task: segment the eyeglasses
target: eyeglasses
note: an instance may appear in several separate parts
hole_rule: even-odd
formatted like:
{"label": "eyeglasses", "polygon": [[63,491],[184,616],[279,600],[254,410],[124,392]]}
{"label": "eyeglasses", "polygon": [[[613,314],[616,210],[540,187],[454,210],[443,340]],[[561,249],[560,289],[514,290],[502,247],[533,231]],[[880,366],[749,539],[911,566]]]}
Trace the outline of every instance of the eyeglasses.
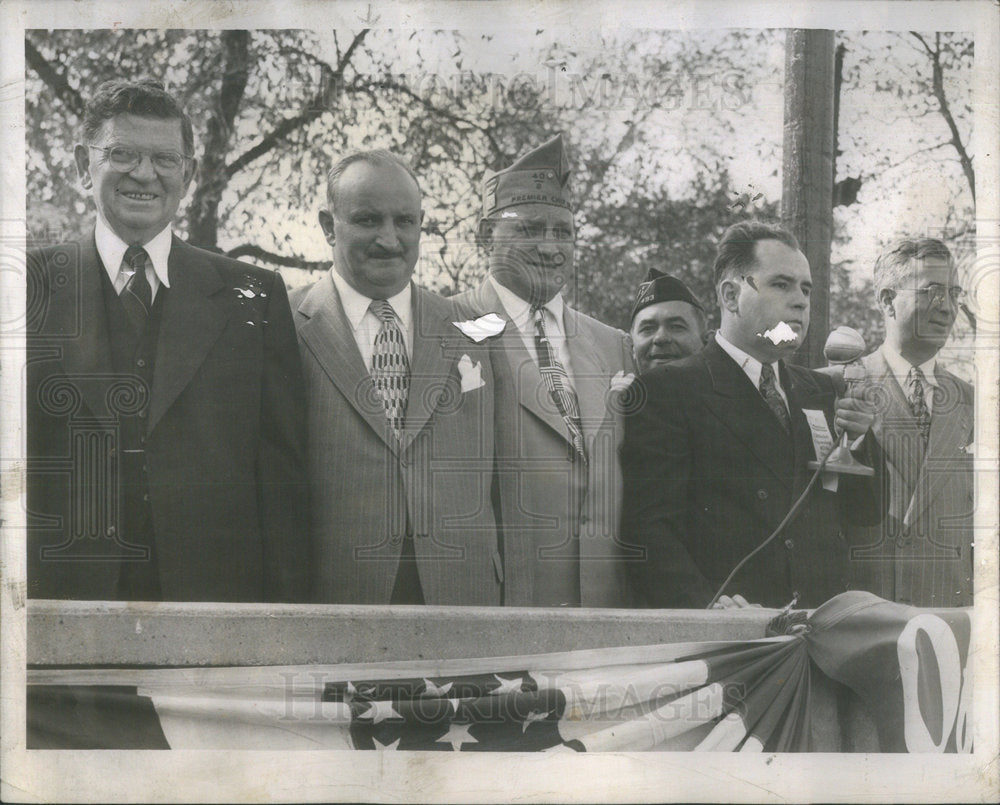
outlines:
{"label": "eyeglasses", "polygon": [[140,164],[144,155],[148,155],[153,166],[157,173],[161,175],[173,174],[181,170],[185,163],[193,158],[174,151],[163,151],[150,153],[136,149],[120,146],[105,147],[90,145],[91,149],[98,150],[102,152],[106,160],[114,170],[122,172],[130,172],[136,169]]}
{"label": "eyeglasses", "polygon": [[957,304],[962,301],[965,295],[964,289],[960,286],[947,286],[940,284],[932,284],[922,288],[915,289],[915,293],[924,296],[930,304],[937,305],[943,304],[947,295],[953,304]]}

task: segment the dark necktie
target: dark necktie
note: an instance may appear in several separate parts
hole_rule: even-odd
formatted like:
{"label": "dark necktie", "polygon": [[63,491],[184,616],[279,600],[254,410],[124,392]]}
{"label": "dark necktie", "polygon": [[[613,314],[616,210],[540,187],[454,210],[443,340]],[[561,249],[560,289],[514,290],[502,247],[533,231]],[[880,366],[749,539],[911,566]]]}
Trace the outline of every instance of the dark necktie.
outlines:
{"label": "dark necktie", "polygon": [[911,367],[907,376],[907,384],[909,392],[908,400],[911,411],[918,427],[925,442],[928,440],[930,427],[930,413],[927,407],[925,394],[924,375],[919,367]]}
{"label": "dark necktie", "polygon": [[759,389],[766,402],[786,432],[790,432],[790,417],[784,401],[777,388],[773,369],[771,365],[763,362],[761,370]]}
{"label": "dark necktie", "polygon": [[120,298],[135,332],[139,334],[143,332],[152,302],[152,290],[146,275],[147,253],[142,247],[130,246],[126,251],[123,259],[122,268],[132,272],[125,286],[121,292]]}
{"label": "dark necktie", "polygon": [[395,312],[389,302],[383,299],[375,299],[370,303],[369,310],[380,319],[381,325],[374,342],[371,366],[371,374],[374,385],[384,403],[387,418],[398,439],[402,435],[408,397],[409,369],[405,343]]}
{"label": "dark necktie", "polygon": [[570,383],[565,369],[558,360],[546,335],[543,319],[544,308],[537,308],[534,312],[536,331],[535,341],[540,371],[552,398],[571,435],[574,449],[586,461],[584,442],[577,397]]}

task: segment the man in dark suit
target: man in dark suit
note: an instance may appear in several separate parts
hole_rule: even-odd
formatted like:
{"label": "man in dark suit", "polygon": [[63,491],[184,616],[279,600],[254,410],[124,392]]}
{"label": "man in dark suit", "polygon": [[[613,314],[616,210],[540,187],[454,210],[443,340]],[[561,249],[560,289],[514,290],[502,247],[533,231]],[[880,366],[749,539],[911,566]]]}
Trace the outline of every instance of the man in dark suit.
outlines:
{"label": "man in dark suit", "polygon": [[[637,408],[627,416],[622,457],[625,485],[623,537],[644,547],[647,559],[629,565],[639,602],[652,607],[704,607],[741,559],[766,540],[806,488],[811,472],[806,465],[832,441],[831,426],[846,430],[855,441],[866,434],[873,420],[872,407],[860,401],[840,401],[835,408],[833,383],[827,376],[786,363],[808,331],[811,271],[793,236],[780,228],[749,221],[730,227],[722,237],[715,266],[715,281],[721,309],[721,328],[699,354],[650,371],[638,380]],[[726,591],[732,599],[782,607],[796,597],[800,607],[816,606],[847,587],[848,546],[841,531],[842,516],[876,522],[881,508],[874,480],[842,475],[810,490],[798,518],[742,568]]]}
{"label": "man in dark suit", "polygon": [[888,513],[880,526],[856,529],[852,534],[851,567],[853,584],[889,600],[924,607],[973,605],[973,546],[974,480],[973,474],[974,398],[972,386],[949,372],[938,358],[955,322],[963,291],[957,283],[955,265],[947,246],[937,239],[900,239],[878,258],[874,271],[877,301],[885,322],[886,341],[876,350],[860,360],[860,374],[848,366],[840,371],[853,379],[847,386],[848,394],[873,401],[878,413],[873,431],[886,458]]}
{"label": "man in dark suit", "polygon": [[333,268],[316,283],[291,294],[307,389],[314,600],[325,603],[481,605],[500,604],[502,573],[490,493],[493,477],[493,390],[487,350],[460,331],[452,303],[410,282],[418,256],[422,212],[419,184],[408,164],[388,151],[348,154],[328,174],[327,208],[320,213],[320,223],[333,252]]}
{"label": "man in dark suit", "polygon": [[302,378],[284,284],[277,274],[195,248],[172,235],[170,225],[195,171],[191,122],[174,99],[153,81],[113,81],[101,86],[85,110],[82,141],[74,150],[80,181],[93,195],[98,215],[94,233],[80,242],[49,246],[29,253],[29,318],[27,344],[28,588],[31,597],[123,600],[292,601],[306,596],[307,549]]}
{"label": "man in dark suit", "polygon": [[561,294],[573,279],[575,229],[569,189],[570,173],[562,139],[559,134],[499,172],[489,172],[485,178],[479,237],[489,256],[489,277],[477,288],[456,298],[468,318],[487,317],[503,330],[483,343],[490,344],[495,379],[497,486],[494,491],[502,522],[506,605],[628,607],[623,562],[629,550],[618,541],[621,478],[618,455],[623,423],[618,395],[632,381],[632,359],[626,335],[570,307]]}

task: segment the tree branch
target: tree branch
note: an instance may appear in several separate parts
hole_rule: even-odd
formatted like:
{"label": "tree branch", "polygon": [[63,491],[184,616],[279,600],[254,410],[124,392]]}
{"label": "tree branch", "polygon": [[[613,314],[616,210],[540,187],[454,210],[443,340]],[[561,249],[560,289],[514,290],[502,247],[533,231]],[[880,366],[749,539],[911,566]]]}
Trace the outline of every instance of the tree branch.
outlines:
{"label": "tree branch", "polygon": [[225,166],[225,175],[229,179],[249,164],[277,147],[286,137],[315,119],[327,111],[328,89],[341,78],[355,50],[362,44],[370,29],[363,29],[353,40],[351,44],[339,59],[336,70],[332,70],[327,64],[321,63],[322,71],[320,88],[302,113],[282,121],[258,143]]}
{"label": "tree branch", "polygon": [[333,261],[309,261],[299,257],[287,256],[268,251],[255,244],[242,244],[226,252],[226,256],[235,259],[243,257],[249,257],[259,259],[277,266],[303,269],[311,271],[325,270],[331,267]]}
{"label": "tree branch", "polygon": [[976,198],[975,187],[975,176],[972,161],[962,141],[945,93],[943,81],[943,68],[941,61],[940,33],[935,33],[935,48],[931,53],[933,73],[933,91],[938,102],[940,111],[946,122],[951,133],[951,142],[958,154],[963,171],[969,185],[974,203]]}
{"label": "tree branch", "polygon": [[56,70],[53,66],[40,52],[28,36],[25,36],[25,57],[27,63],[64,104],[68,110],[78,117],[82,116],[85,105],[81,96],[68,82],[65,75]]}

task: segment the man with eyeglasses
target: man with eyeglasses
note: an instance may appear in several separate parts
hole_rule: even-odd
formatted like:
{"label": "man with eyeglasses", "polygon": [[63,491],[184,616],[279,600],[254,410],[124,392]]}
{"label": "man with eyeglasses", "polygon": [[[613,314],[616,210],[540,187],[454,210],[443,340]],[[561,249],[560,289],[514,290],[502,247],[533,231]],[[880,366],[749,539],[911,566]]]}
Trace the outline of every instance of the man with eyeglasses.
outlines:
{"label": "man with eyeglasses", "polygon": [[973,604],[973,472],[974,406],[972,386],[947,370],[937,357],[953,328],[963,295],[952,256],[944,242],[930,238],[909,238],[896,241],[877,259],[874,269],[876,300],[885,324],[885,340],[880,347],[860,360],[864,373],[847,386],[851,394],[874,401],[878,414],[873,431],[886,456],[888,511],[882,526],[858,530],[852,539],[851,566],[853,585],[893,601],[922,607],[965,606]]}
{"label": "man with eyeglasses", "polygon": [[626,335],[572,308],[562,296],[574,279],[575,228],[570,193],[570,170],[561,133],[525,154],[504,170],[487,172],[483,189],[483,211],[477,235],[488,256],[489,275],[479,287],[456,298],[469,319],[499,325],[488,342],[494,351],[497,487],[503,541],[504,604],[516,606],[565,606],[620,607],[629,605],[623,563],[629,549],[617,539],[621,481],[617,452],[622,422],[618,394],[630,384],[633,365]]}
{"label": "man with eyeglasses", "polygon": [[171,232],[171,224],[195,172],[192,123],[179,104],[157,82],[113,80],[99,87],[84,111],[81,141],[73,151],[80,181],[93,196],[98,216],[93,233],[81,242],[52,245],[29,252],[27,404],[28,484],[28,588],[30,597],[113,600],[291,601],[306,598],[308,559],[303,451],[304,394],[295,335],[283,282],[277,274],[190,246]]}

